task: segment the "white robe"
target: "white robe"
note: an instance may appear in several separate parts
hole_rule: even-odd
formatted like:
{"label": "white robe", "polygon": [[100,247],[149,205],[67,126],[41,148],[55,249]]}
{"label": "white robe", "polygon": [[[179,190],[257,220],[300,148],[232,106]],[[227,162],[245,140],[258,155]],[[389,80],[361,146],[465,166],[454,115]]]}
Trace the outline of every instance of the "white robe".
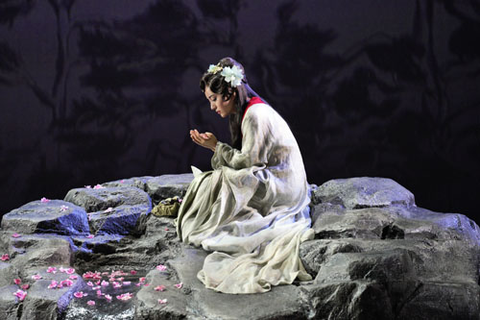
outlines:
{"label": "white robe", "polygon": [[273,108],[263,103],[256,103],[248,109],[243,120],[241,128],[243,135],[241,152],[224,143],[218,142],[211,163],[214,170],[197,174],[191,184],[182,202],[177,220],[177,230],[179,237],[183,241],[213,252],[206,257],[203,267],[198,274],[198,278],[209,288],[226,293],[255,293],[269,291],[272,285],[291,284],[297,277],[301,280],[311,280],[310,275],[305,270],[298,256],[300,242],[313,238],[314,232],[310,227],[309,204],[309,189],[303,162],[298,145],[290,129],[284,120]]}

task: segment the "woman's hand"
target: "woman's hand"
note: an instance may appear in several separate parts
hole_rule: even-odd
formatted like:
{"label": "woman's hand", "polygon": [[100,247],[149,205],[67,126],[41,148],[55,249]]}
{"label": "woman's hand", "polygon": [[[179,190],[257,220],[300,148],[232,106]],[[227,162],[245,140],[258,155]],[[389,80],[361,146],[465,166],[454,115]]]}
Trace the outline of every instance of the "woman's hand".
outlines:
{"label": "woman's hand", "polygon": [[215,152],[215,148],[218,141],[216,137],[211,133],[210,132],[200,133],[195,129],[194,130],[190,130],[190,138],[191,136],[192,141],[201,146],[209,149]]}

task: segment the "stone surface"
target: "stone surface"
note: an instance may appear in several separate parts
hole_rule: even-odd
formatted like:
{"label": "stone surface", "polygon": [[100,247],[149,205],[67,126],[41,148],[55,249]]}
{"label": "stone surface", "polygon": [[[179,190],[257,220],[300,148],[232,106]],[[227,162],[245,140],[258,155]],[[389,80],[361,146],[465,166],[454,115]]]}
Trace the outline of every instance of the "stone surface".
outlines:
{"label": "stone surface", "polygon": [[415,205],[414,195],[409,191],[393,180],[386,178],[381,178],[359,177],[361,178],[339,179],[331,180],[326,182],[317,188],[314,192],[313,203],[325,202],[333,204],[339,204],[348,209],[356,209],[368,207],[384,207],[394,204],[411,205]]}
{"label": "stone surface", "polygon": [[65,197],[65,201],[67,201],[84,208],[88,213],[102,211],[120,206],[131,206],[142,205],[151,208],[151,201],[149,196],[143,191],[137,188],[129,187],[110,187],[106,188],[95,189],[91,188],[78,188],[70,190]]}
{"label": "stone surface", "polygon": [[162,200],[171,197],[177,196],[183,198],[184,194],[185,194],[190,183],[193,179],[193,174],[179,174],[177,175],[164,175],[150,179],[146,183],[145,190],[150,196],[155,204],[157,204]]}
{"label": "stone surface", "polygon": [[80,207],[64,201],[57,200],[53,200],[48,202],[35,201],[28,203],[21,207],[13,210],[2,217],[2,230],[10,230],[23,233],[38,233],[77,234],[88,233],[89,229],[88,225],[86,212]]}
{"label": "stone surface", "polygon": [[[105,187],[72,189],[64,199],[76,204],[55,200],[48,203],[54,212],[64,204],[82,213],[84,221],[89,217],[87,228],[39,228],[37,223],[12,224],[12,218],[2,222],[0,237],[0,254],[9,254],[10,259],[0,263],[0,319],[65,319],[69,320],[114,319],[404,319],[480,319],[480,229],[473,221],[459,213],[440,213],[417,207],[412,194],[392,180],[379,178],[359,178],[332,180],[314,189],[311,213],[315,239],[302,243],[299,256],[314,280],[275,287],[269,293],[250,295],[221,294],[205,288],[196,277],[208,252],[180,243],[176,236],[174,219],[165,217],[159,218],[149,214],[153,202],[169,197],[184,195],[192,178],[190,174],[125,179],[101,184]],[[74,267],[78,275],[97,270],[103,275],[116,270],[126,270],[125,280],[132,281],[131,287],[112,288],[111,282],[100,290],[113,295],[111,303],[85,283],[89,280],[79,278],[71,288],[47,289],[51,280],[62,281],[66,273],[46,273],[48,266]],[[30,285],[26,299],[19,302],[12,293],[19,289],[12,283],[15,277]],[[34,221],[45,216],[45,202],[24,211]],[[126,292],[133,293],[131,301],[116,300],[116,295]],[[72,297],[74,290],[88,292],[89,296],[79,299]],[[34,274],[42,275],[42,280],[31,280]],[[159,285],[166,286],[164,291],[154,290]],[[161,264],[168,268],[162,271],[155,268]],[[159,304],[158,299],[167,299],[167,304]],[[94,306],[88,305],[87,300],[96,301]],[[12,237],[16,231],[20,236]]]}

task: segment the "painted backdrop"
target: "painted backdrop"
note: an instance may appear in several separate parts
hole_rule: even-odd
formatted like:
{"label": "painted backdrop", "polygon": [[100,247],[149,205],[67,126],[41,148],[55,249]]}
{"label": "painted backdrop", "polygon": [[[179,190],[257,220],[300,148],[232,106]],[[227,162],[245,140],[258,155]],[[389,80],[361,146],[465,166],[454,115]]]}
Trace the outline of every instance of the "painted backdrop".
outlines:
{"label": "painted backdrop", "polygon": [[480,0],[414,0],[334,0],[277,1],[187,0],[3,0],[0,8],[0,214],[41,197],[62,198],[70,188],[136,176],[188,172],[191,163],[205,170],[209,168],[210,151],[201,149],[189,140],[189,128],[214,132],[222,141],[228,141],[227,125],[213,113],[198,87],[198,80],[207,67],[224,56],[233,56],[244,64],[252,87],[283,115],[294,131],[304,156],[309,182],[319,184],[333,178],[375,176],[392,178],[413,192],[419,206],[444,212],[461,212],[479,222],[478,201],[480,194]]}

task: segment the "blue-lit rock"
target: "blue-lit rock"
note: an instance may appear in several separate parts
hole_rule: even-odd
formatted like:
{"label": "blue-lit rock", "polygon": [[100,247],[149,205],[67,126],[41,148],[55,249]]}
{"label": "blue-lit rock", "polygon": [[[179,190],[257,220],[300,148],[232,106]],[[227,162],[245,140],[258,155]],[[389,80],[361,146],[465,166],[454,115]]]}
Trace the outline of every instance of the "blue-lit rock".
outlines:
{"label": "blue-lit rock", "polygon": [[11,230],[24,233],[52,233],[66,235],[84,234],[89,232],[89,228],[86,213],[84,209],[71,203],[59,200],[52,200],[47,202],[37,201],[30,202],[19,208],[13,210],[2,217],[2,230]]}

